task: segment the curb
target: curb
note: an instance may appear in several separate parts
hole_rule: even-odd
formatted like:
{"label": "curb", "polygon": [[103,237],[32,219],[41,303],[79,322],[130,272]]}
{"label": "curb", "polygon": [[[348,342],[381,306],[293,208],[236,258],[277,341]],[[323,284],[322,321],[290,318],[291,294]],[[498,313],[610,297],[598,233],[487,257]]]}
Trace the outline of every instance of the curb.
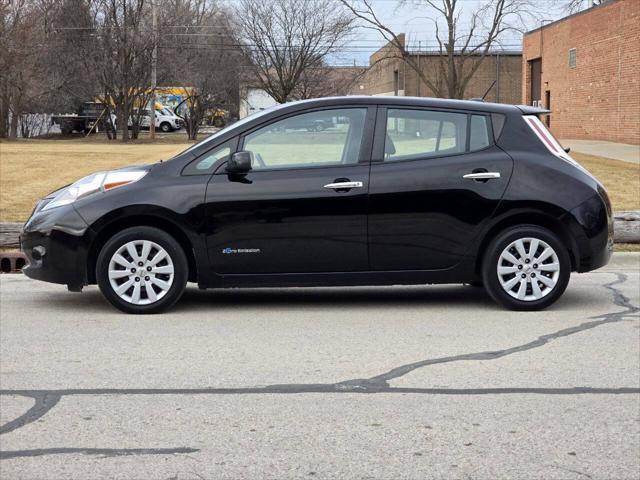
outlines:
{"label": "curb", "polygon": [[19,235],[22,229],[23,225],[22,223],[0,223],[0,247],[7,248],[19,248]]}
{"label": "curb", "polygon": [[625,212],[614,212],[614,241],[618,243],[640,243],[640,212],[636,211],[629,211]]}

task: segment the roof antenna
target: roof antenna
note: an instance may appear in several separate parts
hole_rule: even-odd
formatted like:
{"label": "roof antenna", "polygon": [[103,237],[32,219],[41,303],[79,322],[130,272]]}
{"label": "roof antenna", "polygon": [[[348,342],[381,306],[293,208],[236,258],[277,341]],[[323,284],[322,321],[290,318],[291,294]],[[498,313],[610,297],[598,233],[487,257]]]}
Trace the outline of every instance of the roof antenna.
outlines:
{"label": "roof antenna", "polygon": [[490,86],[481,98],[472,98],[469,100],[474,101],[484,102],[487,95],[489,93],[496,83],[497,80],[494,80]]}
{"label": "roof antenna", "polygon": [[490,86],[486,91],[482,97],[483,102],[484,100],[487,95],[495,85],[497,81],[498,80],[494,80]]}

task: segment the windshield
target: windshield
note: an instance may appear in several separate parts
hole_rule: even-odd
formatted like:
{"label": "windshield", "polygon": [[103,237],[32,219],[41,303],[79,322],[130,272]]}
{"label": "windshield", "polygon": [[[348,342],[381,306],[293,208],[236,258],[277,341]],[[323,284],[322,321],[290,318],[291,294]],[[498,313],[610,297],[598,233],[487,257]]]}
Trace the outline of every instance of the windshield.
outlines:
{"label": "windshield", "polygon": [[160,112],[164,115],[168,116],[172,116],[174,115],[172,111],[169,108],[165,107],[160,110]]}
{"label": "windshield", "polygon": [[274,111],[286,105],[282,104],[271,107],[248,116],[233,123],[223,128],[212,135],[193,145],[181,153],[187,153],[213,143],[221,136],[234,129],[241,127],[251,121]]}

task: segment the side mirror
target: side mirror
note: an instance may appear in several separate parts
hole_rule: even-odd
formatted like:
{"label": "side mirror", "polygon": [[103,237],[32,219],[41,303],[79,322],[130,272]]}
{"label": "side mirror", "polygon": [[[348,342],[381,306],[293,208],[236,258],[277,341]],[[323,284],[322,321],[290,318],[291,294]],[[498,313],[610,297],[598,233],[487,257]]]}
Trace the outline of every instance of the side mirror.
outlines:
{"label": "side mirror", "polygon": [[252,157],[251,152],[245,151],[241,151],[233,154],[228,162],[226,166],[226,172],[234,174],[244,174],[250,171],[252,167]]}

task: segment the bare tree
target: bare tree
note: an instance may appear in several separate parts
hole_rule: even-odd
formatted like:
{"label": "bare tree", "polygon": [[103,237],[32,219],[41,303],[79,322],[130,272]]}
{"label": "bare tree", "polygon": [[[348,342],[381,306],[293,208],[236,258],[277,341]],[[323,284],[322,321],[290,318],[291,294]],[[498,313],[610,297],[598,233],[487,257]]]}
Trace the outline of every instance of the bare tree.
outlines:
{"label": "bare tree", "polygon": [[165,39],[159,46],[161,63],[164,67],[160,79],[168,84],[183,87],[184,99],[175,109],[177,114],[183,119],[189,138],[195,140],[204,119],[213,112],[219,109],[232,109],[237,102],[239,69],[246,63],[242,52],[232,35],[228,12],[220,6],[218,2],[210,0],[169,0],[165,5],[162,21]]}
{"label": "bare tree", "polygon": [[[51,29],[54,33],[48,43],[52,45],[51,54],[53,67],[47,72],[49,81],[56,86],[56,91],[73,100],[76,105],[84,101],[97,100],[103,103],[107,111],[103,117],[109,125],[112,111],[117,112],[118,126],[122,132],[122,141],[129,140],[129,123],[132,123],[132,137],[137,138],[140,122],[149,98],[150,59],[153,37],[150,27],[150,14],[149,3],[144,0],[64,0],[59,2]],[[37,0],[42,2],[51,0]]]}
{"label": "bare tree", "polygon": [[576,13],[583,10],[588,8],[606,3],[606,2],[610,0],[564,0],[565,4],[565,10],[570,13]]}
{"label": "bare tree", "polygon": [[240,37],[255,74],[252,74],[255,86],[264,90],[280,104],[292,99],[308,69],[321,67],[324,60],[343,46],[353,29],[353,17],[347,13],[340,3],[334,0],[240,0],[235,12]]}
{"label": "bare tree", "polygon": [[100,57],[95,46],[95,21],[94,17],[97,13],[93,0],[42,0],[54,3],[49,16],[47,31],[46,49],[42,53],[46,58],[46,80],[50,87],[50,92],[46,106],[57,112],[67,112],[76,109],[80,103],[94,97],[97,92],[96,86],[99,85],[95,62]]}
{"label": "bare tree", "polygon": [[401,59],[409,67],[414,70],[420,79],[436,97],[463,98],[468,84],[486,57],[499,42],[504,33],[513,29],[515,24],[521,24],[530,7],[530,0],[480,0],[473,11],[463,11],[462,1],[456,0],[416,0],[409,2],[416,10],[415,16],[428,19],[434,24],[436,48],[438,57],[438,71],[431,75],[421,69],[416,56],[412,54],[405,44],[404,35],[395,32],[381,20],[374,9],[372,0],[340,0],[343,4],[361,23],[364,28],[377,30],[389,45],[375,63],[384,62],[392,58]]}
{"label": "bare tree", "polygon": [[[133,137],[137,138],[142,112],[149,101],[150,68],[153,37],[150,22],[149,10],[145,5],[145,0],[98,0],[99,14],[95,17],[98,21],[96,31],[98,52],[100,56],[96,58],[96,67],[99,72],[103,103],[115,106],[118,122],[118,126],[121,130],[122,141],[126,142],[129,138],[128,123],[131,118],[133,129]],[[155,121],[152,112],[151,121]]]}
{"label": "bare tree", "polygon": [[300,81],[293,94],[292,97],[298,99],[304,99],[348,95],[353,89],[358,80],[366,73],[366,69],[359,67],[338,67],[326,65],[322,65],[317,67],[311,67],[307,69],[302,73]]}
{"label": "bare tree", "polygon": [[17,138],[20,120],[31,107],[33,99],[38,96],[39,86],[37,82],[38,76],[35,72],[41,67],[39,60],[40,26],[37,21],[37,9],[34,1],[24,0],[0,0],[0,137]]}

